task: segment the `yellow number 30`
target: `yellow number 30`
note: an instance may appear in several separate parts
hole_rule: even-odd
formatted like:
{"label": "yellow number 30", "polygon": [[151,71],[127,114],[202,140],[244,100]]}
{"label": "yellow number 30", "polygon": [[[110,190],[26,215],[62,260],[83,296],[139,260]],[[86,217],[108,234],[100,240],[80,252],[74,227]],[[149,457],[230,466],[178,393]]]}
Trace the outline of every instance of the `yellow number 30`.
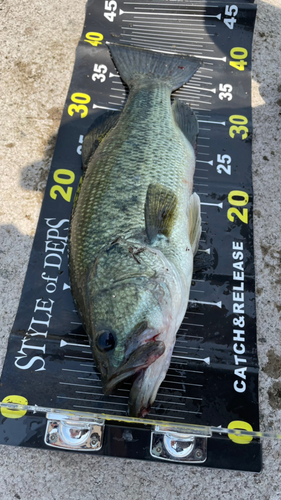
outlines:
{"label": "yellow number 30", "polygon": [[86,117],[88,113],[88,109],[86,105],[82,105],[72,104],[68,107],[68,114],[71,116],[73,116],[74,113],[80,113],[81,111],[80,117],[81,115],[81,119],[82,118]]}
{"label": "yellow number 30", "polygon": [[82,93],[73,93],[71,97],[71,101],[75,104],[70,104],[68,108],[68,113],[71,117],[75,113],[79,113],[81,118],[82,118],[86,117],[88,113],[88,109],[86,105],[87,104],[89,103],[91,99],[89,95]]}
{"label": "yellow number 30", "polygon": [[229,134],[231,138],[234,138],[236,134],[241,134],[241,132],[244,132],[242,136],[242,140],[246,139],[248,137],[249,133],[248,127],[244,126],[248,123],[248,119],[246,117],[239,115],[233,115],[229,117],[229,121],[236,125],[232,125],[229,130]]}

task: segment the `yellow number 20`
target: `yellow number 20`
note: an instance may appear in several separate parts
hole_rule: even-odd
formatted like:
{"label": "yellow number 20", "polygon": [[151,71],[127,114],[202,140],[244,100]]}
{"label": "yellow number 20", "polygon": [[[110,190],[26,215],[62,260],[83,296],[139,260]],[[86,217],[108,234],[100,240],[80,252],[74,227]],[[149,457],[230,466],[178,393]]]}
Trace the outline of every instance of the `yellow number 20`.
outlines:
{"label": "yellow number 20", "polygon": [[62,198],[68,202],[70,203],[73,190],[73,188],[69,186],[70,187],[65,188],[61,186],[62,185],[72,184],[74,182],[75,178],[75,174],[71,171],[67,169],[59,169],[54,172],[53,178],[56,183],[57,181],[57,184],[52,187],[50,191],[50,197],[55,200],[57,199],[57,193],[59,193],[62,197]]}
{"label": "yellow number 20", "polygon": [[227,218],[232,222],[234,222],[234,216],[237,216],[242,222],[247,224],[248,222],[248,210],[247,208],[243,208],[241,213],[240,211],[237,207],[246,206],[249,200],[249,196],[246,192],[237,190],[234,190],[229,193],[228,198],[229,203],[235,206],[230,208],[229,208],[227,212]]}

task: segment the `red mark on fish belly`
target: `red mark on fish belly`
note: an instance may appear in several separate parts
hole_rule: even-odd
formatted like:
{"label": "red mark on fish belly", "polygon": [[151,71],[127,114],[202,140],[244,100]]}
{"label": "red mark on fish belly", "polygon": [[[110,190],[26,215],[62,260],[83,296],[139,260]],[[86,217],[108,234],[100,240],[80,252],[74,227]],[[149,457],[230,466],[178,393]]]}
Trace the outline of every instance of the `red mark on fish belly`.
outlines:
{"label": "red mark on fish belly", "polygon": [[185,68],[182,66],[178,66],[179,69],[183,70]]}
{"label": "red mark on fish belly", "polygon": [[149,408],[144,408],[140,410],[140,417],[142,417],[142,418],[146,416],[150,411],[151,406],[150,404]]}

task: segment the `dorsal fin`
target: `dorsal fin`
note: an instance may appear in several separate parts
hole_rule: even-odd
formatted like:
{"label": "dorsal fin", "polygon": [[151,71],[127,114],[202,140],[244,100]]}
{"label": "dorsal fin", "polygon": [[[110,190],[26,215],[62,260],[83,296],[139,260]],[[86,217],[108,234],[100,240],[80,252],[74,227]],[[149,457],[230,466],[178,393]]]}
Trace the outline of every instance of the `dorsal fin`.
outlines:
{"label": "dorsal fin", "polygon": [[177,209],[177,198],[175,194],[165,186],[158,184],[149,184],[147,192],[145,206],[145,217],[146,231],[149,242],[152,243],[159,234],[169,237],[171,233]]}
{"label": "dorsal fin", "polygon": [[93,123],[84,139],[82,149],[82,159],[83,169],[86,170],[88,163],[89,159],[110,130],[115,127],[118,121],[121,111],[107,111],[97,118]]}

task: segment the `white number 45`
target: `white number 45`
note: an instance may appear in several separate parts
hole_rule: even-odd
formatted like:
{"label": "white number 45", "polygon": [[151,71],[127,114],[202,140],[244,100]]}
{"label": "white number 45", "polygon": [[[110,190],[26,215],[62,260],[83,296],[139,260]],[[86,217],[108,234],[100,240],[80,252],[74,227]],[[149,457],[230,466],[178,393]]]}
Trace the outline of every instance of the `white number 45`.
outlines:
{"label": "white number 45", "polygon": [[225,10],[225,16],[233,16],[231,17],[226,17],[224,18],[224,22],[227,27],[232,30],[234,27],[235,22],[236,24],[236,16],[238,12],[238,7],[235,5],[226,5]]}
{"label": "white number 45", "polygon": [[106,9],[104,10],[109,12],[104,12],[104,17],[105,17],[111,22],[113,22],[116,15],[117,6],[117,2],[114,0],[106,0],[104,8]]}

